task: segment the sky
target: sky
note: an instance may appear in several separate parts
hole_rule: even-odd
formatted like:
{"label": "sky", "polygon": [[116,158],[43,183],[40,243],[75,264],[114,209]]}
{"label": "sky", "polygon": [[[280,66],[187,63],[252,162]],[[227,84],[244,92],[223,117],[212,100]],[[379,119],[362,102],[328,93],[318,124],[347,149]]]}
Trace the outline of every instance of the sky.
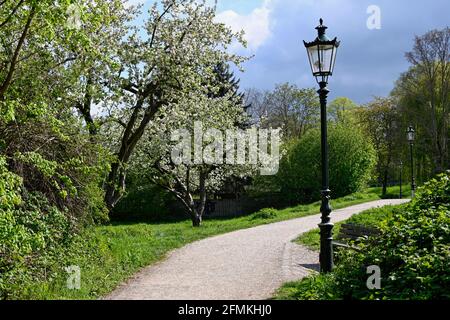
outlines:
{"label": "sky", "polygon": [[244,64],[245,73],[235,73],[241,80],[241,89],[252,88],[272,90],[276,84],[289,82],[302,88],[318,86],[311,74],[303,40],[313,41],[317,34],[316,27],[320,18],[324,18],[324,24],[328,26],[327,34],[331,37],[337,37],[341,41],[333,77],[329,79],[330,99],[342,96],[348,97],[358,103],[366,103],[376,96],[388,96],[400,74],[408,69],[409,65],[404,54],[412,49],[414,37],[433,29],[441,29],[450,25],[450,0],[257,0],[218,0],[217,20],[228,25],[235,31],[244,29],[249,48],[234,48],[238,54],[253,55],[252,59]]}

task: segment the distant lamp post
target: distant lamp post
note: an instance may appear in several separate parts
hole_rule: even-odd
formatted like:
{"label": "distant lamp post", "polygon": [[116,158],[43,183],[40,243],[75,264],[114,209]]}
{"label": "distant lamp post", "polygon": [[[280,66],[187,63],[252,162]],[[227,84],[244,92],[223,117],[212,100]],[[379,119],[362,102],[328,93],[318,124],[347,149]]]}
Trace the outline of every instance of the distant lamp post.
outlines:
{"label": "distant lamp post", "polygon": [[400,168],[400,182],[399,186],[400,186],[399,198],[402,199],[403,197],[402,189],[403,181],[403,161],[401,161],[399,162]]}
{"label": "distant lamp post", "polygon": [[410,145],[410,154],[411,174],[411,195],[413,199],[415,195],[416,186],[414,174],[414,164],[413,149],[415,138],[415,131],[412,126],[409,126],[408,130],[407,131],[407,139]]}
{"label": "distant lamp post", "polygon": [[316,29],[318,32],[318,37],[312,42],[304,42],[307,52],[312,72],[320,88],[318,92],[320,98],[321,114],[321,147],[322,185],[321,196],[322,194],[321,212],[320,235],[321,239],[320,246],[320,270],[324,273],[330,272],[333,268],[333,262],[332,231],[333,225],[330,218],[331,208],[329,202],[330,198],[329,179],[328,149],[327,134],[327,98],[329,91],[327,88],[328,77],[332,76],[335,63],[337,50],[340,44],[335,37],[332,41],[325,34],[327,27],[323,25],[323,20],[320,18],[320,24]]}

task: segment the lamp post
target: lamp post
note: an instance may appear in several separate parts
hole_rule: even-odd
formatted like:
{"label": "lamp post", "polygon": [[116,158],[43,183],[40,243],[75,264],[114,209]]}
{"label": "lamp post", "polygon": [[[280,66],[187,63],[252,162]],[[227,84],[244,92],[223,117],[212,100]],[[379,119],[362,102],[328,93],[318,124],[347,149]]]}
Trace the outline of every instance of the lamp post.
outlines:
{"label": "lamp post", "polygon": [[321,207],[320,239],[320,268],[321,272],[326,273],[331,271],[333,267],[332,229],[333,225],[330,218],[331,208],[329,203],[330,199],[329,178],[328,150],[327,131],[327,98],[329,91],[327,88],[328,77],[332,75],[335,63],[336,55],[340,42],[335,38],[331,41],[325,33],[327,28],[323,23],[323,19],[320,19],[320,25],[315,29],[319,32],[317,38],[312,42],[304,42],[307,52],[312,72],[320,88],[317,92],[320,98],[321,116],[321,154],[322,186],[321,194],[322,198]]}
{"label": "lamp post", "polygon": [[414,166],[413,147],[415,139],[415,132],[412,126],[409,126],[408,130],[407,131],[407,139],[410,145],[410,154],[411,174],[411,195],[414,199],[416,186],[414,174]]}
{"label": "lamp post", "polygon": [[402,180],[403,176],[403,161],[401,161],[399,162],[400,168],[400,189],[399,198],[402,199],[403,197],[402,190],[403,178]]}

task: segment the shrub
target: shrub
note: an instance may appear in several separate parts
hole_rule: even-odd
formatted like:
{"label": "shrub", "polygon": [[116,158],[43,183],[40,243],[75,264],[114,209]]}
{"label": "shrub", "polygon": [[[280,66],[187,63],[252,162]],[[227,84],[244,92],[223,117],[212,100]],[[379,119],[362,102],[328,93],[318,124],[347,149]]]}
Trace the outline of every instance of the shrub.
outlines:
{"label": "shrub", "polygon": [[273,208],[265,208],[249,216],[250,220],[255,220],[260,219],[264,220],[268,219],[272,219],[276,217],[277,215],[278,210],[277,210]]}
{"label": "shrub", "polygon": [[70,220],[69,216],[54,206],[50,205],[45,196],[39,193],[31,193],[23,195],[21,204],[16,206],[15,210],[8,210],[0,209],[0,298],[5,298],[12,292],[14,287],[20,287],[20,283],[32,281],[46,276],[45,263],[54,252],[69,245],[74,235],[75,222]]}
{"label": "shrub", "polygon": [[[337,125],[329,128],[329,144],[330,186],[333,197],[339,197],[356,192],[365,187],[375,163],[375,152],[372,145],[359,129]],[[287,147],[287,153],[280,163],[280,170],[277,177],[283,193],[294,203],[303,202],[311,202],[320,198],[321,180],[321,143],[319,130],[311,130],[300,140],[291,142]]]}

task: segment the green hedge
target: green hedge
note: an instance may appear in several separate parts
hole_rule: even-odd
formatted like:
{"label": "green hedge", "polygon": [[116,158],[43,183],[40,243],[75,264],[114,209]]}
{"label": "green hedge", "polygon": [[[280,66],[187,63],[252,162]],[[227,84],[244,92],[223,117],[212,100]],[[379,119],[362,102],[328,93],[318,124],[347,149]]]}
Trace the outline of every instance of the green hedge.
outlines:
{"label": "green hedge", "polygon": [[[376,159],[375,151],[372,145],[359,129],[333,125],[329,129],[328,135],[329,147],[330,186],[333,198],[341,197],[359,191],[366,186]],[[287,152],[280,164],[280,168],[277,178],[283,194],[293,203],[306,203],[320,199],[321,181],[321,142],[319,130],[311,130],[299,140],[291,142],[287,147]]]}

